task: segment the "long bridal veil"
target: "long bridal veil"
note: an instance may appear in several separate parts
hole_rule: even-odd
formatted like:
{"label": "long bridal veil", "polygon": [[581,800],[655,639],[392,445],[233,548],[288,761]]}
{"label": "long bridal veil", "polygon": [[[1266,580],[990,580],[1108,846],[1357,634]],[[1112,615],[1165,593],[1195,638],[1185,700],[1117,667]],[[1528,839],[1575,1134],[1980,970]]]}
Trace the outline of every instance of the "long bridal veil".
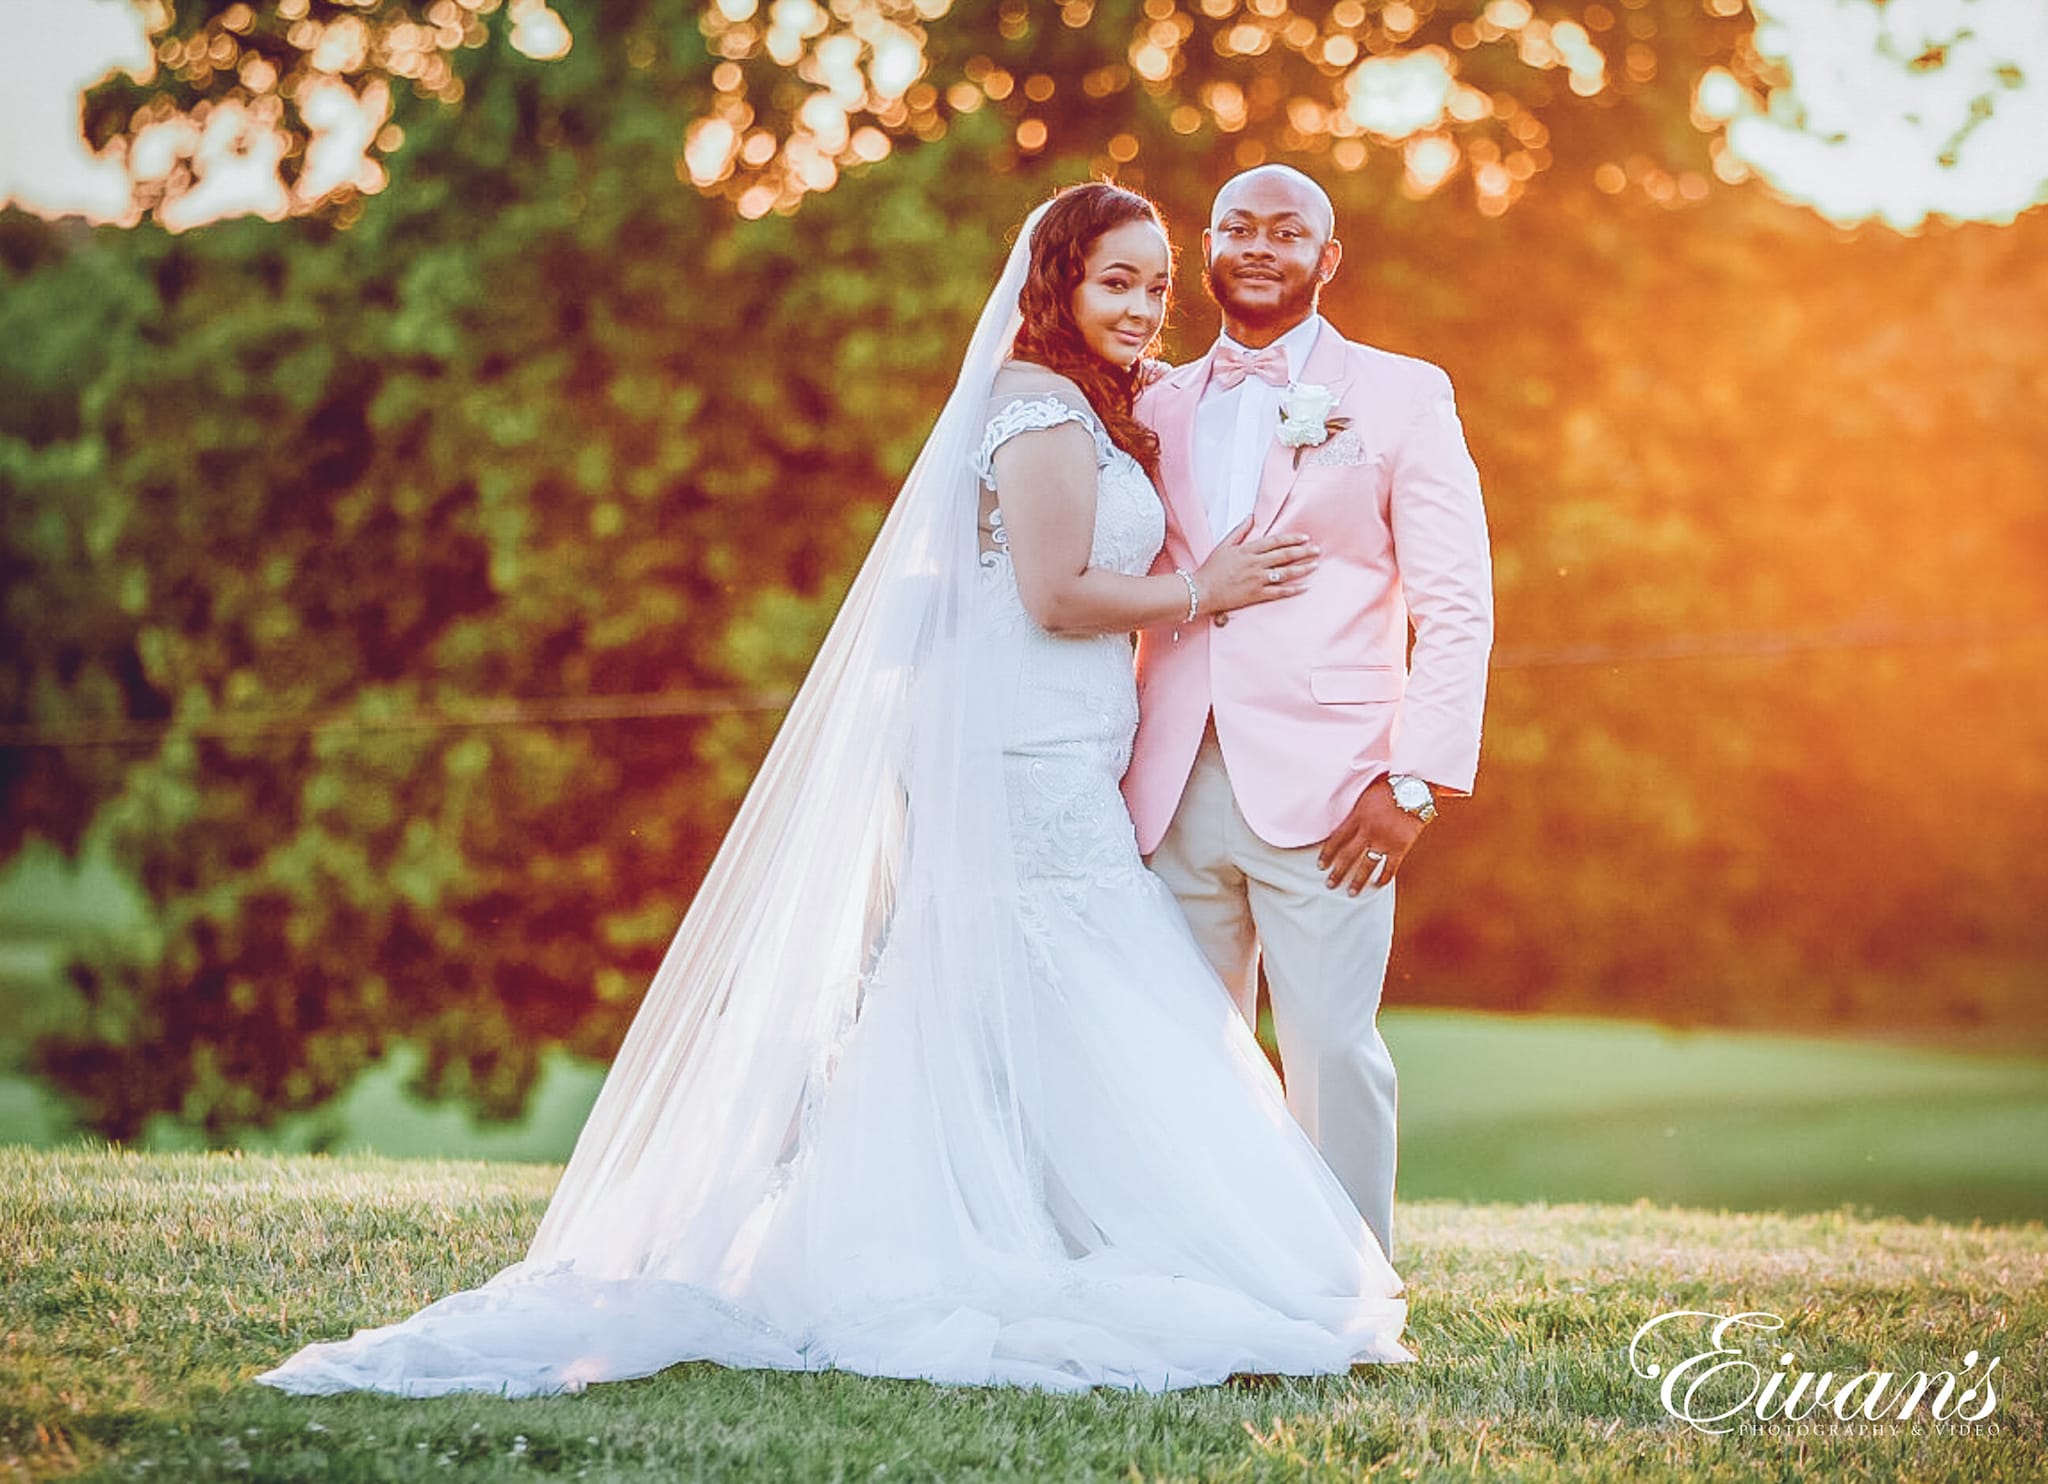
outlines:
{"label": "long bridal veil", "polygon": [[[1027,220],[975,327],[960,373],[637,1012],[524,1260],[402,1322],[306,1347],[257,1380],[305,1393],[366,1387],[416,1395],[480,1389],[527,1395],[653,1371],[689,1356],[798,1368],[814,1362],[778,1324],[874,1289],[871,1276],[917,1272],[942,1284],[964,1281],[961,1254],[1000,1259],[1005,1235],[1038,1232],[1044,1195],[1022,1111],[1035,1105],[1038,1074],[1003,783],[1001,719],[1014,675],[971,634],[978,582],[976,450],[995,373],[1012,345],[1039,207]],[[888,972],[893,1066],[845,1096],[887,1102],[895,1126],[929,1133],[905,1170],[902,1150],[859,1150],[816,1169],[821,1107],[871,981]],[[867,1211],[887,1210],[893,1193],[919,1216],[863,1243],[784,1206],[796,1172],[810,1165],[820,1185]]]}
{"label": "long bridal veil", "polygon": [[841,1043],[860,1006],[865,980],[884,952],[915,958],[915,986],[972,986],[920,1006],[931,1117],[971,1144],[952,1163],[962,1210],[984,1230],[1021,1229],[1004,1208],[1037,1197],[1007,1176],[1030,1165],[1017,1109],[1028,1104],[1034,1066],[1014,910],[998,719],[1008,680],[969,639],[977,560],[975,449],[983,431],[989,389],[1019,327],[1018,302],[1042,205],[1027,220],[975,328],[960,373],[638,1011],[527,1255],[530,1262],[572,1260],[581,1272],[708,1281],[745,1263],[765,1209],[803,1155]]}

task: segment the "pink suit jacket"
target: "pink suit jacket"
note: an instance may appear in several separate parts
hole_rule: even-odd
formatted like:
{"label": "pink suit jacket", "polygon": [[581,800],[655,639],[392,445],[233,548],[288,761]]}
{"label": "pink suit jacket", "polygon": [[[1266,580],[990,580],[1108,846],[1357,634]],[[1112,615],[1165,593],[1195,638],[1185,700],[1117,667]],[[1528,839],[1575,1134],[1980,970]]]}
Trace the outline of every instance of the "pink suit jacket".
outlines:
{"label": "pink suit jacket", "polygon": [[[1123,787],[1143,854],[1156,850],[1177,808],[1212,711],[1234,791],[1247,821],[1261,838],[1280,848],[1320,843],[1342,819],[1367,785],[1386,772],[1418,774],[1442,793],[1468,794],[1474,785],[1493,628],[1490,553],[1477,471],[1467,449],[1448,376],[1434,364],[1347,341],[1325,320],[1297,382],[1325,385],[1338,395],[1331,417],[1350,424],[1299,459],[1274,435],[1265,460],[1250,532],[1304,531],[1321,547],[1320,564],[1302,595],[1142,632],[1138,647],[1140,721]],[[1155,571],[1194,570],[1215,547],[1194,470],[1194,422],[1210,368],[1207,356],[1160,377],[1139,399],[1138,414],[1159,436],[1168,535]]]}

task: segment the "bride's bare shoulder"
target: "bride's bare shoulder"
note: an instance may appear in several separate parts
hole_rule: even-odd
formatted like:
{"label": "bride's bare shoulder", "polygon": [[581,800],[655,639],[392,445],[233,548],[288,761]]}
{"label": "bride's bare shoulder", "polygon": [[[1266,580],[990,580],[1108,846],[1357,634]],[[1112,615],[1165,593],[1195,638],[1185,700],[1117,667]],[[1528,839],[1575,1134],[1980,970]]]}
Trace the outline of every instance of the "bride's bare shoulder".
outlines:
{"label": "bride's bare shoulder", "polygon": [[1035,362],[1011,360],[1003,363],[997,370],[992,387],[992,395],[1011,396],[1057,393],[1071,399],[1085,402],[1085,395],[1077,383],[1067,376]]}

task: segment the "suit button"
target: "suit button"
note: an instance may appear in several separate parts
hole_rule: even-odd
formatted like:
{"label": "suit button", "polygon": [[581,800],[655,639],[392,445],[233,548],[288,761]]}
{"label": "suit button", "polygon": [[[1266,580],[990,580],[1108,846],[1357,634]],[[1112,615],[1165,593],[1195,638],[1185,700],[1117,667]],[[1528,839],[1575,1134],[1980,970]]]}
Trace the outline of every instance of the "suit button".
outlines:
{"label": "suit button", "polygon": [[1228,612],[1218,613],[1214,618],[1214,624],[1218,627],[1226,626],[1229,621],[1230,616]]}

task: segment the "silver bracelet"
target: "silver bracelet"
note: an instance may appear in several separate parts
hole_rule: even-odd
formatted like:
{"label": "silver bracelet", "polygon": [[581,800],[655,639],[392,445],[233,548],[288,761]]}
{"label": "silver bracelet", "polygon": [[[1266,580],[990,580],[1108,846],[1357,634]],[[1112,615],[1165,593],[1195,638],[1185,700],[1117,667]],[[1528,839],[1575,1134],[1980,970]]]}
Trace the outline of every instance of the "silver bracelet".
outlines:
{"label": "silver bracelet", "polygon": [[1175,572],[1184,582],[1188,588],[1189,598],[1188,610],[1185,621],[1192,622],[1198,616],[1199,592],[1192,573],[1183,568],[1176,568]]}

